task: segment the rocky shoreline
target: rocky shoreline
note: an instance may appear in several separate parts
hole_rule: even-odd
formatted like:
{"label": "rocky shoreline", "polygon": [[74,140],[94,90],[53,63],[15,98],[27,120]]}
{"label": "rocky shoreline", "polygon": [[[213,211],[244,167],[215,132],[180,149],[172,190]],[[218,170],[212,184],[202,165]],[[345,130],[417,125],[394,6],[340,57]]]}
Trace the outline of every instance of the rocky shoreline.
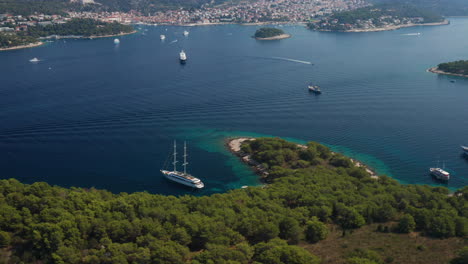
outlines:
{"label": "rocky shoreline", "polygon": [[[404,28],[422,26],[432,26],[447,25],[451,24],[449,20],[445,20],[441,22],[430,23],[414,24],[407,24],[391,26],[378,28],[362,29],[356,29],[339,31],[335,31],[335,32],[356,33],[371,32],[390,31],[399,29]],[[334,32],[334,30],[318,30],[316,31],[329,32]]]}
{"label": "rocky shoreline", "polygon": [[44,44],[44,42],[35,42],[37,43],[33,43],[24,45],[16,46],[5,48],[0,48],[0,51],[5,51],[21,49],[31,48],[40,46]]}
{"label": "rocky shoreline", "polygon": [[428,69],[427,68],[427,72],[429,72],[437,74],[441,74],[445,75],[456,76],[461,77],[468,78],[468,75],[452,73],[443,71],[438,69],[438,67],[433,67]]}
{"label": "rocky shoreline", "polygon": [[[265,168],[258,162],[253,159],[249,154],[245,153],[241,150],[242,143],[246,141],[252,141],[256,138],[248,137],[239,137],[237,138],[232,138],[228,139],[226,144],[230,151],[241,159],[245,163],[252,167],[256,174],[258,174],[262,179],[266,178],[269,174],[266,168]],[[370,175],[370,177],[374,179],[378,179],[378,174],[369,167],[361,162],[357,160],[350,158],[350,159],[355,166],[364,168]],[[308,148],[304,145],[297,145],[302,148]]]}
{"label": "rocky shoreline", "polygon": [[289,34],[283,34],[276,36],[272,37],[262,38],[255,37],[256,40],[277,40],[290,38],[292,36]]}

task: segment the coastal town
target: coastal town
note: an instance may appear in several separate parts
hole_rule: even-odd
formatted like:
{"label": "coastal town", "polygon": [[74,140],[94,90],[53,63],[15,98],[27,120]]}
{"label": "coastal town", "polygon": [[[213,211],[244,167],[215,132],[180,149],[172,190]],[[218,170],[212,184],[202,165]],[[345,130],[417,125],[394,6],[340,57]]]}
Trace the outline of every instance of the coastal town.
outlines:
{"label": "coastal town", "polygon": [[[169,25],[205,25],[229,23],[239,23],[243,24],[254,23],[269,23],[273,22],[292,23],[304,23],[336,12],[354,9],[369,5],[363,0],[324,0],[320,1],[312,0],[295,0],[291,1],[281,0],[270,1],[262,0],[253,2],[241,2],[237,4],[225,4],[220,6],[204,5],[196,9],[181,9],[163,11],[147,14],[135,11],[123,12],[86,12],[68,11],[65,15],[55,14],[51,15],[45,14],[35,14],[28,16],[9,14],[0,14],[0,32],[11,31],[27,31],[29,27],[38,25],[45,26],[53,24],[60,24],[65,23],[73,18],[90,18],[105,22],[116,22],[124,24],[151,24],[156,25],[160,24]],[[92,5],[95,3],[91,0],[78,0],[83,5]]]}

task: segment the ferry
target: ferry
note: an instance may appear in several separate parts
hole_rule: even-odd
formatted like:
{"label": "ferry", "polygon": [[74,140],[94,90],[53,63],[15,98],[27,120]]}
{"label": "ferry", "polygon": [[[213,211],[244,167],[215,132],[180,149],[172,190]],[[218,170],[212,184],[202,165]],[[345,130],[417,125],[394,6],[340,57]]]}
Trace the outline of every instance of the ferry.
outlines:
{"label": "ferry", "polygon": [[431,175],[437,179],[443,181],[448,181],[450,178],[450,173],[446,171],[445,170],[445,166],[444,164],[443,168],[430,168],[429,170]]}
{"label": "ferry", "polygon": [[167,179],[193,188],[200,189],[204,188],[204,183],[199,179],[187,173],[186,168],[188,164],[186,159],[187,157],[186,144],[184,141],[184,164],[183,162],[184,171],[182,172],[177,171],[177,169],[176,165],[178,161],[177,160],[176,143],[174,140],[174,150],[173,157],[174,155],[173,167],[174,165],[173,171],[163,170],[161,170],[161,172]]}
{"label": "ferry", "polygon": [[462,150],[463,150],[465,155],[468,155],[468,147],[466,146],[461,146]]}
{"label": "ferry", "polygon": [[179,55],[180,57],[180,62],[183,64],[185,64],[187,59],[186,52],[185,54],[184,50],[182,50]]}
{"label": "ferry", "polygon": [[167,39],[166,38],[166,36],[164,35],[160,35],[160,39],[163,40]]}
{"label": "ferry", "polygon": [[320,94],[322,93],[320,87],[316,85],[312,85],[312,84],[308,86],[308,90],[311,92],[315,93],[316,94]]}

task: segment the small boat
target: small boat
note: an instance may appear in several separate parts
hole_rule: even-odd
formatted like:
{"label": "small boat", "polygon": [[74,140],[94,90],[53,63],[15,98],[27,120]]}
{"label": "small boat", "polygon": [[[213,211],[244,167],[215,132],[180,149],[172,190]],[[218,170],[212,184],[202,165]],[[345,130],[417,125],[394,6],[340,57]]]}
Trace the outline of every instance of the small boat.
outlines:
{"label": "small boat", "polygon": [[309,91],[314,93],[316,94],[320,94],[322,93],[320,87],[316,85],[309,85],[308,88]]}
{"label": "small boat", "polygon": [[120,42],[120,40],[118,39],[114,39],[114,44],[119,44]]}
{"label": "small boat", "polygon": [[457,81],[453,80],[450,80],[451,83],[455,83]]}
{"label": "small boat", "polygon": [[185,54],[184,50],[182,50],[179,55],[180,57],[180,62],[183,64],[185,64],[187,59],[186,52]]}
{"label": "small boat", "polygon": [[437,168],[439,167],[434,168],[430,168],[429,171],[432,176],[439,180],[444,181],[448,181],[450,178],[450,173],[445,170],[445,165],[444,163],[443,168]]}
{"label": "small boat", "polygon": [[468,155],[468,147],[466,146],[461,146],[462,150],[463,150],[465,155]]}
{"label": "small boat", "polygon": [[185,30],[183,33],[184,36],[188,36],[189,34],[189,32]]}
{"label": "small boat", "polygon": [[160,35],[160,39],[163,40],[167,39],[166,38],[166,36],[164,35]]}
{"label": "small boat", "polygon": [[40,60],[39,59],[35,57],[35,58],[28,60],[31,62],[39,62]]}
{"label": "small boat", "polygon": [[188,186],[193,188],[200,189],[204,188],[204,183],[199,179],[187,173],[186,166],[188,165],[187,160],[187,149],[185,141],[184,144],[184,164],[183,162],[184,171],[182,172],[177,171],[177,169],[176,165],[178,161],[177,160],[176,143],[174,140],[174,150],[173,157],[174,155],[173,167],[174,165],[173,171],[163,170],[161,170],[161,173],[169,180]]}

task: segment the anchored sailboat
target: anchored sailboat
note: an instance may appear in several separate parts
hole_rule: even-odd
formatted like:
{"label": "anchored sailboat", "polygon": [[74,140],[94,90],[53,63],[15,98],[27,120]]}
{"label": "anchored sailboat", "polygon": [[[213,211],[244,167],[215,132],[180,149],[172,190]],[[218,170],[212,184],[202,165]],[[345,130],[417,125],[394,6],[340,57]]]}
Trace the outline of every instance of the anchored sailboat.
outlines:
{"label": "anchored sailboat", "polygon": [[166,178],[172,181],[191,187],[195,188],[200,189],[204,187],[204,183],[199,179],[187,173],[187,172],[186,168],[188,164],[187,159],[187,149],[185,141],[184,144],[184,161],[183,165],[184,171],[182,172],[177,171],[177,152],[176,141],[174,141],[174,148],[173,159],[174,157],[173,166],[173,171],[161,170],[161,171]]}

